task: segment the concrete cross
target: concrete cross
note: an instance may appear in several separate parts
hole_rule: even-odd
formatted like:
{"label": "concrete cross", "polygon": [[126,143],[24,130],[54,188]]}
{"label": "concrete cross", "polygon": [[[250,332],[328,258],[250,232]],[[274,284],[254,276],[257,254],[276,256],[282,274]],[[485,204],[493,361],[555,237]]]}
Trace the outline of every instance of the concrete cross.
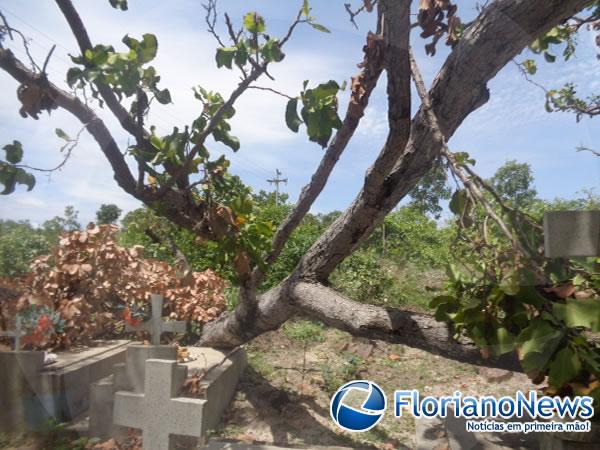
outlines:
{"label": "concrete cross", "polygon": [[126,324],[126,331],[148,331],[151,336],[151,341],[152,345],[160,345],[160,340],[162,332],[169,332],[182,333],[186,331],[186,321],[171,321],[169,322],[163,321],[162,316],[163,298],[161,295],[153,294],[151,296],[152,307],[150,320],[136,327]]}
{"label": "concrete cross", "polygon": [[22,330],[22,326],[21,317],[17,314],[15,321],[15,331],[0,331],[0,337],[14,337],[14,350],[19,351],[21,347],[21,337],[27,334]]}
{"label": "concrete cross", "polygon": [[169,450],[173,448],[170,438],[171,435],[201,437],[203,432],[202,428],[204,407],[208,400],[179,397],[175,397],[180,386],[185,378],[186,370],[185,366],[177,365],[176,361],[149,359],[146,363],[145,385],[143,394],[121,391],[115,393],[113,419],[116,425],[141,429],[143,434],[143,450]]}

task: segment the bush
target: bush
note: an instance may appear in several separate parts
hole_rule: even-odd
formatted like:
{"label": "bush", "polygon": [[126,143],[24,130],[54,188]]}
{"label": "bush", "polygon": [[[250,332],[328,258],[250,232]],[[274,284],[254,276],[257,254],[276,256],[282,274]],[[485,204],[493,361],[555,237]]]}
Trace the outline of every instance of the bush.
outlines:
{"label": "bush", "polygon": [[331,278],[332,284],[336,289],[355,300],[366,303],[377,304],[385,303],[389,300],[386,296],[393,286],[395,281],[389,269],[382,266],[380,260],[381,260],[375,249],[370,248],[357,251],[350,257],[344,261],[334,273]]}
{"label": "bush", "polygon": [[[176,268],[162,261],[143,258],[143,248],[139,246],[129,249],[118,246],[114,240],[117,227],[110,225],[96,226],[92,225],[84,231],[77,231],[64,236],[50,254],[36,259],[32,264],[32,271],[20,281],[22,294],[19,300],[19,310],[24,310],[33,305],[47,305],[58,313],[63,324],[63,330],[33,347],[46,348],[68,347],[76,342],[88,340],[113,328],[124,319],[132,321],[131,311],[146,310],[151,293],[159,293],[165,297],[165,308],[172,318],[198,322],[204,322],[215,319],[225,307],[223,292],[226,283],[211,271],[188,273],[182,278]],[[11,310],[0,304],[2,311]]]}
{"label": "bush", "polygon": [[41,230],[32,227],[30,223],[26,221],[22,222],[8,221],[0,220],[0,277],[17,277],[29,271],[30,262],[37,256],[47,253],[51,247],[53,243]]}

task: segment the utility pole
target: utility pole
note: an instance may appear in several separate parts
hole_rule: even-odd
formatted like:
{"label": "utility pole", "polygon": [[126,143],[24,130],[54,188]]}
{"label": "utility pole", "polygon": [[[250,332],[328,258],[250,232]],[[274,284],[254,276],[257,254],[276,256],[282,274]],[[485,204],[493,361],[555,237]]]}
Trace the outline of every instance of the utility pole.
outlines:
{"label": "utility pole", "polygon": [[278,205],[279,193],[279,184],[284,183],[287,185],[288,180],[287,178],[283,179],[279,177],[283,174],[278,170],[280,169],[276,169],[276,177],[272,179],[271,179],[266,180],[271,184],[275,184],[275,203],[276,207]]}

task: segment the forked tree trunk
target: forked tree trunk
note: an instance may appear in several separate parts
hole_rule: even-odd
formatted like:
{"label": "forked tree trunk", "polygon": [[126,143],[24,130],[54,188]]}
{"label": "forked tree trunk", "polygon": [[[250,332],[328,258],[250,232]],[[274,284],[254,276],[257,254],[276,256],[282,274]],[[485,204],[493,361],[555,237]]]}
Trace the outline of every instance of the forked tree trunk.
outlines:
{"label": "forked tree trunk", "polygon": [[[305,314],[353,334],[404,344],[466,362],[513,369],[519,368],[513,354],[497,360],[482,359],[479,349],[468,338],[455,340],[451,328],[427,315],[357,303],[327,287],[327,280],[333,270],[361,244],[392,209],[432,167],[443,146],[469,114],[487,102],[489,95],[487,84],[499,71],[537,37],[592,4],[591,0],[497,0],[489,4],[468,28],[446,61],[430,88],[429,97],[438,123],[435,127],[427,118],[431,116],[421,108],[411,120],[409,39],[410,35],[410,0],[378,0],[378,28],[382,28],[384,42],[383,65],[363,70],[362,98],[351,104],[344,125],[332,142],[310,184],[303,190],[299,203],[275,238],[272,254],[267,258],[269,264],[275,260],[289,236],[322,190],[334,166],[354,132],[381,71],[387,72],[388,116],[389,135],[376,160],[365,176],[363,187],[348,209],[330,226],[308,251],[290,276],[279,285],[263,295],[257,295],[257,285],[264,274],[257,270],[242,283],[239,307],[204,327],[201,344],[217,347],[230,347],[241,344],[264,332],[275,329],[295,314]],[[39,86],[55,100],[56,105],[72,113],[92,134],[111,165],[117,183],[127,192],[149,206],[159,202],[164,208],[164,215],[177,225],[198,233],[207,210],[204,204],[194,202],[188,186],[187,176],[174,176],[178,184],[157,190],[144,185],[144,173],[141,169],[136,180],[110,131],[92,109],[75,97],[34,73],[18,60],[11,51],[0,47],[0,67],[20,83]],[[135,138],[140,148],[148,144],[146,131],[130,117],[108,85],[97,83],[98,91],[123,128]],[[82,53],[92,48],[91,40],[71,0],[56,0],[76,39]],[[233,91],[226,104],[231,105],[267,68],[262,64]],[[205,129],[206,138],[214,122]]]}

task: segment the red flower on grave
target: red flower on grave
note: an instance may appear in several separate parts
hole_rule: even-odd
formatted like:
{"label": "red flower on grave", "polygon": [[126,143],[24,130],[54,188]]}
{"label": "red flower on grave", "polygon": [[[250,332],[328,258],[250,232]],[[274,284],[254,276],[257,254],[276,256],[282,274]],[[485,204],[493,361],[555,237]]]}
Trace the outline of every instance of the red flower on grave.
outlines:
{"label": "red flower on grave", "polygon": [[53,324],[51,318],[47,315],[41,315],[38,320],[36,331],[39,331],[41,335],[42,334],[47,333],[47,332],[52,330],[53,326]]}
{"label": "red flower on grave", "polygon": [[139,326],[142,321],[143,320],[134,318],[130,308],[126,307],[123,312],[123,317],[125,321],[126,322],[130,325],[134,327],[135,327]]}

